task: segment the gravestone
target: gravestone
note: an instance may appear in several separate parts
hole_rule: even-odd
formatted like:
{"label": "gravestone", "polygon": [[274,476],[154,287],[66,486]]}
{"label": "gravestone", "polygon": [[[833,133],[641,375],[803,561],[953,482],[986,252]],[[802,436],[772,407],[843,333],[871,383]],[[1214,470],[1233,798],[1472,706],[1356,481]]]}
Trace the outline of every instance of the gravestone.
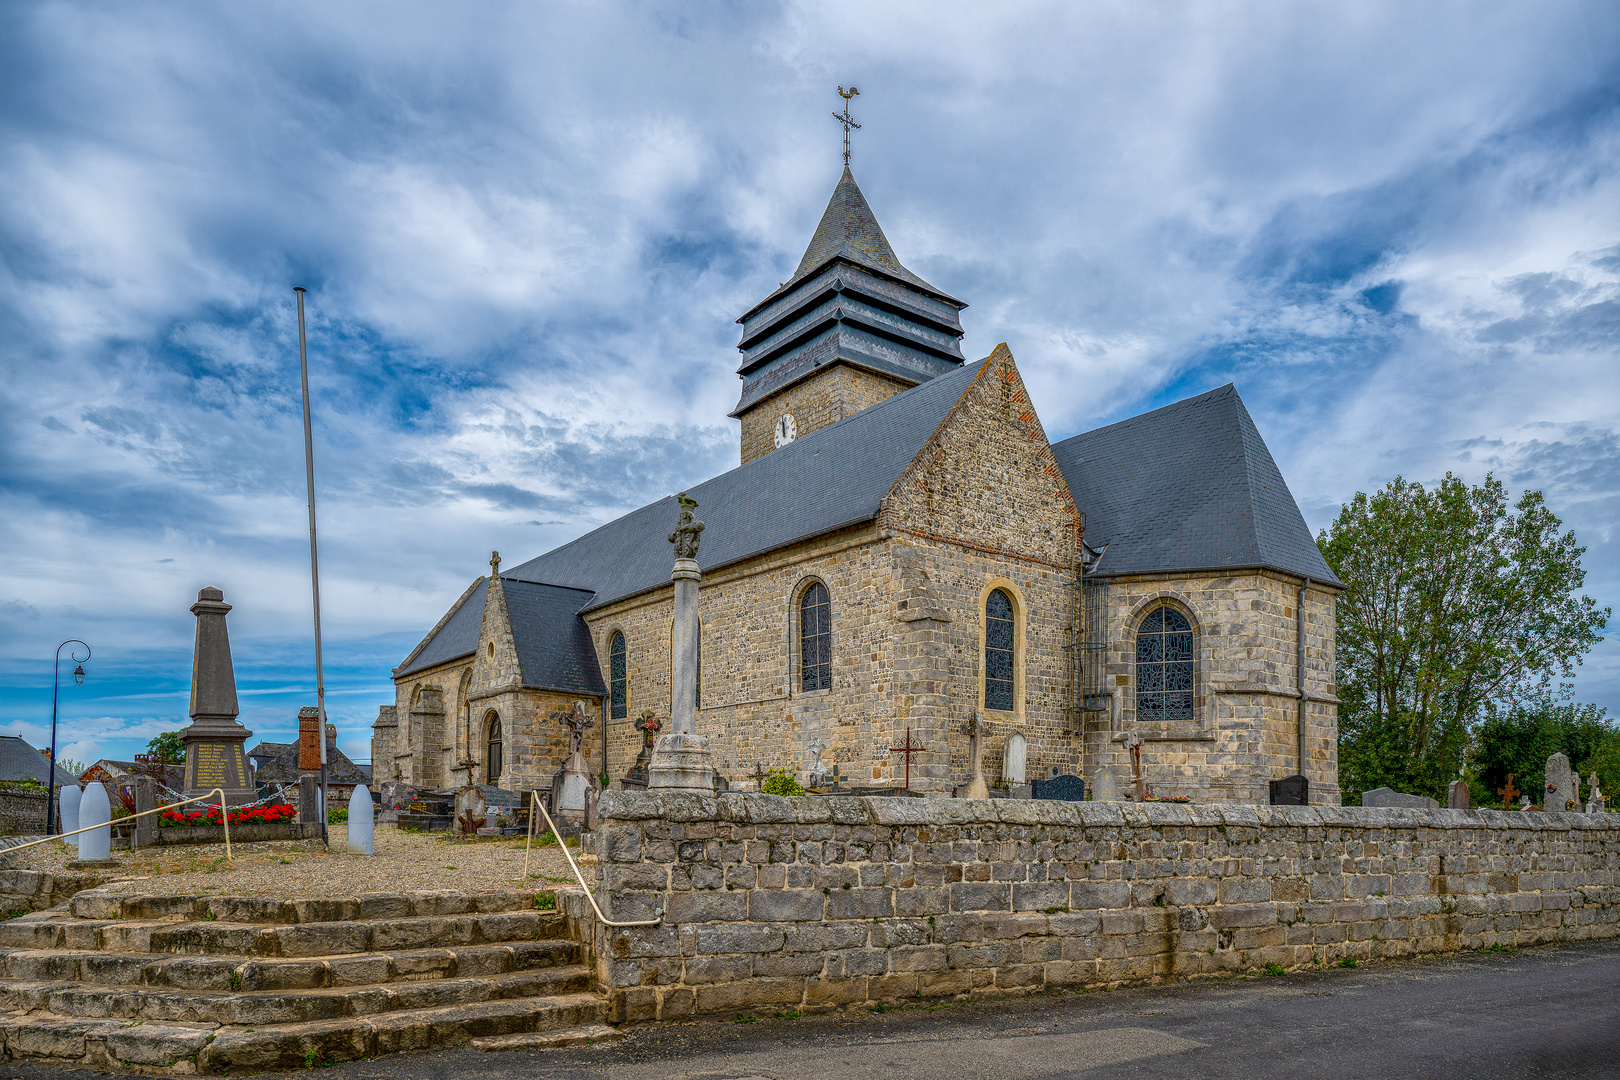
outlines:
{"label": "gravestone", "polygon": [[397,823],[402,812],[408,812],[412,800],[418,795],[415,786],[396,780],[385,782],[379,790],[377,800],[378,804],[377,823]]}
{"label": "gravestone", "polygon": [[[58,801],[59,833],[66,834],[75,831],[78,827],[79,809],[82,796],[81,790],[74,784],[66,784],[59,790]],[[77,837],[68,837],[61,842],[70,846],[77,846]]]}
{"label": "gravestone", "polygon": [[354,854],[370,856],[374,854],[374,805],[369,791],[364,784],[354,787],[350,800],[347,827],[348,851]]}
{"label": "gravestone", "polygon": [[78,835],[78,862],[96,862],[110,859],[111,820],[110,805],[105,789],[100,782],[92,782],[83,790],[79,810],[79,828],[91,829]]}
{"label": "gravestone", "polygon": [[1007,736],[1004,743],[1002,779],[1010,785],[1021,785],[1025,783],[1027,755],[1027,742],[1023,733],[1013,732]]}
{"label": "gravestone", "polygon": [[1451,781],[1448,790],[1447,808],[1452,809],[1470,809],[1470,791],[1467,782],[1462,780]]}
{"label": "gravestone", "polygon": [[297,821],[302,824],[319,824],[322,820],[320,813],[320,790],[317,776],[306,774],[299,777],[299,787]]}
{"label": "gravestone", "polygon": [[1581,806],[1579,798],[1579,776],[1571,766],[1568,757],[1561,752],[1552,754],[1547,760],[1545,775],[1546,781],[1543,808],[1550,812],[1561,812],[1578,811]]}
{"label": "gravestone", "polygon": [[586,730],[594,722],[585,709],[583,702],[576,701],[565,719],[570,735],[570,753],[553,780],[550,811],[554,816],[567,817],[569,824],[580,824],[586,815],[588,795],[594,788],[593,778],[582,751]]}
{"label": "gravestone", "polygon": [[1106,769],[1097,773],[1094,780],[1094,786],[1092,795],[1093,801],[1118,801],[1118,796],[1116,780],[1112,772]]}
{"label": "gravestone", "polygon": [[1424,808],[1437,808],[1439,804],[1433,798],[1398,792],[1386,787],[1382,787],[1364,792],[1362,796],[1362,806],[1369,807]]}
{"label": "gravestone", "polygon": [[1595,772],[1588,778],[1589,796],[1585,809],[1587,813],[1600,813],[1605,812],[1605,798],[1600,789],[1598,776]]}
{"label": "gravestone", "polygon": [[1047,800],[1085,801],[1085,783],[1082,778],[1072,775],[1060,775],[1047,780],[1034,780],[1032,786],[1032,795],[1034,799]]}
{"label": "gravestone", "polygon": [[1269,783],[1269,796],[1271,805],[1309,805],[1309,785],[1308,778],[1301,774],[1295,774]]}
{"label": "gravestone", "polygon": [[826,786],[828,774],[823,759],[824,747],[818,740],[807,749],[808,758],[806,788],[822,789]]}

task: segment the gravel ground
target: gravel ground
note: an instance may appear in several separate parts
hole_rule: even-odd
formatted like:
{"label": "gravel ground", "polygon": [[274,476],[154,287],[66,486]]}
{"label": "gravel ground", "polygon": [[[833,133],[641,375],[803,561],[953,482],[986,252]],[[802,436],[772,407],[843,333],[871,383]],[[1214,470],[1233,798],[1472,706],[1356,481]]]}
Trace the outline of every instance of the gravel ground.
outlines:
{"label": "gravel ground", "polygon": [[[373,857],[346,853],[346,826],[331,827],[332,850],[328,852],[319,841],[288,841],[236,844],[234,865],[226,866],[224,844],[187,846],[116,854],[130,878],[129,892],[151,891],[159,885],[164,893],[277,896],[293,899],[441,888],[474,891],[523,886],[524,838],[482,838],[470,841],[452,841],[444,833],[414,834],[380,826],[376,831]],[[48,843],[13,854],[0,852],[0,865],[19,869],[58,870],[77,857],[75,849]],[[545,846],[535,843],[527,885],[577,884],[555,842]],[[575,856],[589,879],[595,856]]]}

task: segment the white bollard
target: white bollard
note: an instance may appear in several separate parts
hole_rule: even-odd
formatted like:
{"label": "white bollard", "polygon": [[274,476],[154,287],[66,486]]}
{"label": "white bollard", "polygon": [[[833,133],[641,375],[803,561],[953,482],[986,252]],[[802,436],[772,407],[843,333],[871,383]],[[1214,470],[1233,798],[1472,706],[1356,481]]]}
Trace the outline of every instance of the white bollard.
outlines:
{"label": "white bollard", "polygon": [[106,791],[101,783],[93,782],[86,786],[82,794],[78,811],[78,828],[100,827],[78,835],[79,861],[106,860],[110,858],[111,827],[110,822],[110,805]]}
{"label": "white bollard", "polygon": [[[70,833],[78,828],[79,810],[82,794],[76,784],[62,786],[59,792],[58,810],[60,819],[59,834]],[[69,837],[61,841],[66,845],[77,846],[78,837]]]}
{"label": "white bollard", "polygon": [[347,826],[348,852],[370,856],[374,854],[374,806],[371,794],[365,785],[357,785],[353,791],[349,805]]}

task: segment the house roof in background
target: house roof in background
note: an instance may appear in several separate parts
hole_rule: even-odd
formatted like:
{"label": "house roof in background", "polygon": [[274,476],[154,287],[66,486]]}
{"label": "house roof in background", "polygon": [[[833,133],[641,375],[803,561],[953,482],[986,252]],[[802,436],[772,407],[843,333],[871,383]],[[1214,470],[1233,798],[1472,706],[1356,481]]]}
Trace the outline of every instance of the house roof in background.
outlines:
{"label": "house roof in background", "polygon": [[[0,780],[17,780],[34,779],[44,786],[50,783],[51,773],[46,756],[19,736],[0,736]],[[57,786],[76,783],[77,778],[59,765],[55,769]]]}

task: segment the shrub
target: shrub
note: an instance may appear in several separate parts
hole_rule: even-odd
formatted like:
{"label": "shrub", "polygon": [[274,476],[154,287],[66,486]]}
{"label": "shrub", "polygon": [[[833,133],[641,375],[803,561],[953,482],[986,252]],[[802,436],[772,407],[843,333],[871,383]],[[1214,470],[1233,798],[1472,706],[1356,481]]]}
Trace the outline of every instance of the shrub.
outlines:
{"label": "shrub", "polygon": [[788,796],[799,796],[805,794],[805,790],[791,771],[785,768],[777,768],[771,770],[761,783],[761,793]]}
{"label": "shrub", "polygon": [[343,808],[333,807],[328,809],[328,825],[341,824],[346,824],[348,817],[348,808]]}

